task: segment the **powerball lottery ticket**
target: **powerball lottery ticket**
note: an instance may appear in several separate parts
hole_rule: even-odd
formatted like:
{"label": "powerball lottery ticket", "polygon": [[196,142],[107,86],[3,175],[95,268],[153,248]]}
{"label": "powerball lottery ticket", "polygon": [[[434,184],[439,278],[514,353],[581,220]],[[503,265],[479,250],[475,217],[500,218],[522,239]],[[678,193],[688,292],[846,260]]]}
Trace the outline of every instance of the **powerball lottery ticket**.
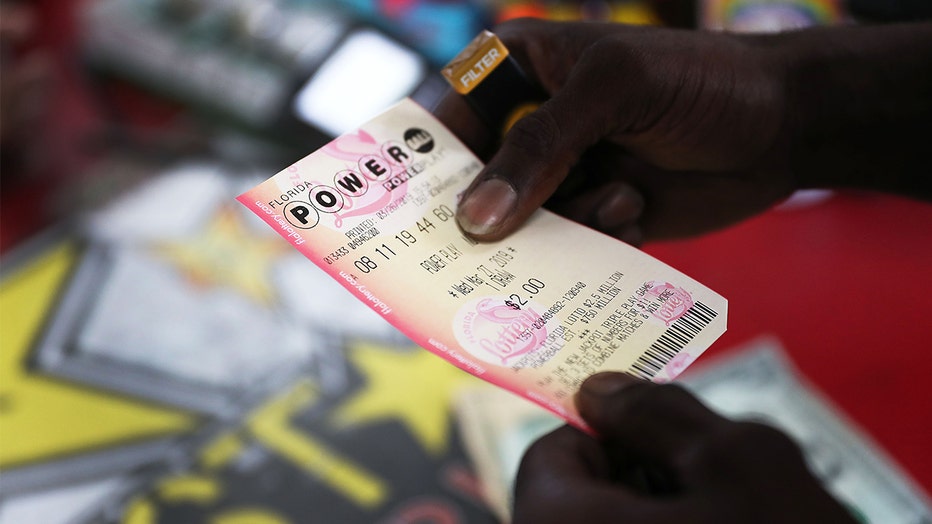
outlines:
{"label": "powerball lottery ticket", "polygon": [[463,234],[453,219],[458,200],[483,164],[429,112],[407,98],[354,131],[341,136],[238,197],[239,201],[268,223],[303,254],[417,344],[466,371],[539,404],[583,430],[590,431],[573,406],[573,396],[585,378],[600,371],[622,371],[656,382],[671,381],[726,330],[727,300],[696,281],[631,246],[542,209],[518,231],[500,242],[477,243]]}

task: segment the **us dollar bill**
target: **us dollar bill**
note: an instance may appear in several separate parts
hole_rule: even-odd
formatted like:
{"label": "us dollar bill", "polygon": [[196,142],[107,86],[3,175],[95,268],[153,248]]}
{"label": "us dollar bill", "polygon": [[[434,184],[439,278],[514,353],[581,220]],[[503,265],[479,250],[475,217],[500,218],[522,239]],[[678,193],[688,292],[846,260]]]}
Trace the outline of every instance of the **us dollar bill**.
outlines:
{"label": "us dollar bill", "polygon": [[[731,356],[698,370],[679,381],[712,409],[729,418],[767,423],[789,434],[801,447],[812,471],[832,494],[861,522],[868,524],[932,524],[932,506],[927,495],[881,448],[796,372],[775,339],[763,339],[754,342]],[[472,459],[490,505],[503,522],[509,522],[514,478],[523,453],[532,442],[562,423],[556,417],[517,397],[493,388],[469,390],[459,399],[457,410],[465,444]]]}

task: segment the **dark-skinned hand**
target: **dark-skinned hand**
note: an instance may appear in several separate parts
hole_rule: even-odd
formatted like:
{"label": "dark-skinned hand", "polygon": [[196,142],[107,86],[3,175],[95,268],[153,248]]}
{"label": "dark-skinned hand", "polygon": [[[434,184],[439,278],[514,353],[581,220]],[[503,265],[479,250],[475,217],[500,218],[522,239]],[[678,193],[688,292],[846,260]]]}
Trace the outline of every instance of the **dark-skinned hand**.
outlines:
{"label": "dark-skinned hand", "polygon": [[598,440],[566,425],[536,441],[524,455],[516,482],[513,524],[627,524],[673,523],[682,524],[851,524],[857,521],[825,491],[808,469],[798,446],[780,431],[758,423],[730,421],[709,410],[687,391],[675,385],[658,385],[618,373],[600,373],[585,381],[575,399],[581,415],[601,435]]}
{"label": "dark-skinned hand", "polygon": [[[792,192],[793,182],[762,167],[784,120],[779,62],[764,51],[735,37],[670,30],[645,29],[614,24],[566,23],[521,20],[500,25],[496,33],[523,67],[551,96],[540,108],[516,123],[469,190],[459,209],[458,220],[464,230],[480,240],[498,240],[513,231],[554,194],[573,169],[573,191],[548,206],[568,217],[635,244],[644,236],[655,238],[699,233],[737,221],[772,205]],[[435,113],[478,150],[484,145],[474,122],[471,129],[460,101],[445,99]]]}
{"label": "dark-skinned hand", "polygon": [[925,66],[932,57],[932,24],[803,31],[778,35],[756,36],[593,23],[564,23],[517,19],[494,30],[523,68],[550,96],[538,109],[516,122],[499,145],[497,133],[484,128],[459,95],[450,91],[433,112],[488,163],[464,194],[456,216],[462,230],[481,241],[499,240],[517,229],[542,205],[574,220],[633,244],[652,239],[689,236],[721,228],[770,208],[797,189],[809,187],[859,187],[932,199],[932,185],[924,175],[932,166],[922,143],[932,130],[932,77]]}

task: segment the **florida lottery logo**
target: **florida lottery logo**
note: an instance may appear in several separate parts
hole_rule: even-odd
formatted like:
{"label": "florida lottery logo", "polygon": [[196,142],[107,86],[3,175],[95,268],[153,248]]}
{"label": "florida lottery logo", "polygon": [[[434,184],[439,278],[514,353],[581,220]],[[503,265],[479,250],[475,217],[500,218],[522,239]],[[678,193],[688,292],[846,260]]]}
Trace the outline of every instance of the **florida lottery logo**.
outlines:
{"label": "florida lottery logo", "polygon": [[546,340],[548,332],[539,312],[546,310],[532,301],[519,307],[504,296],[490,296],[472,300],[460,309],[454,319],[454,330],[458,341],[465,350],[475,357],[485,362],[505,367],[523,367],[520,362],[522,358],[540,349]]}

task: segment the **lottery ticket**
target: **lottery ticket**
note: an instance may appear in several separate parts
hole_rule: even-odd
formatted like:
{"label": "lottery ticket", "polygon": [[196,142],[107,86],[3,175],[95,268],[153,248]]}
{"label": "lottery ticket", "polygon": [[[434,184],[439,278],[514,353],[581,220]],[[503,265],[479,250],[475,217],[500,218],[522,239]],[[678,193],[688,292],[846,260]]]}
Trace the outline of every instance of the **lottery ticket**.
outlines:
{"label": "lottery ticket", "polygon": [[464,370],[537,403],[581,429],[590,431],[574,408],[572,397],[585,378],[599,371],[616,370],[658,382],[672,380],[726,330],[727,300],[699,283],[637,249],[543,209],[536,212],[520,230],[500,242],[478,243],[461,233],[454,218],[457,201],[483,164],[448,130],[427,111],[407,98],[354,131],[343,135],[237,198],[306,256],[413,341]]}

